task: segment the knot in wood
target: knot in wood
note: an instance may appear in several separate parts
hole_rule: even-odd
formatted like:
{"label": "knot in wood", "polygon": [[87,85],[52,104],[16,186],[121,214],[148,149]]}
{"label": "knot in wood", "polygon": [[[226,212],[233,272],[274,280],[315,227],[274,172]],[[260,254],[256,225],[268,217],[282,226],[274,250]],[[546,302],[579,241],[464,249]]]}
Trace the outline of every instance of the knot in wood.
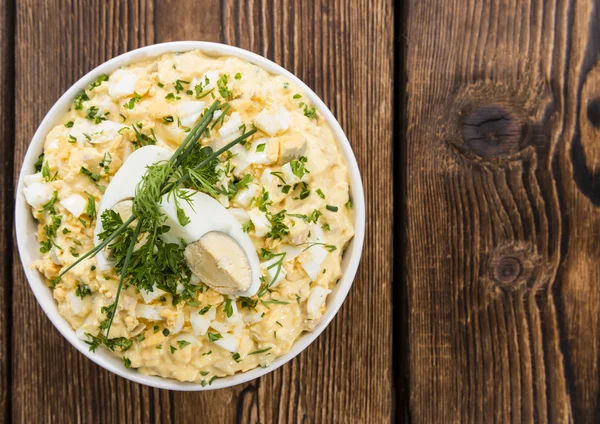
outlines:
{"label": "knot in wood", "polygon": [[597,98],[590,101],[587,106],[587,116],[590,123],[596,128],[600,128],[600,98]]}
{"label": "knot in wood", "polygon": [[471,112],[466,118],[463,123],[463,135],[464,147],[481,157],[496,157],[518,152],[522,129],[521,125],[515,117],[503,107],[498,105],[489,105],[480,107]]}
{"label": "knot in wood", "polygon": [[482,268],[484,274],[482,280],[482,287],[485,292],[495,294],[504,293],[508,294],[515,293],[521,293],[531,288],[535,283],[539,277],[538,273],[540,258],[536,251],[535,246],[528,242],[508,242],[496,246],[488,255],[486,262],[486,266]]}
{"label": "knot in wood", "polygon": [[506,256],[492,263],[492,268],[491,272],[494,279],[498,284],[509,284],[514,282],[518,279],[521,274],[522,266],[520,261],[518,258],[511,256]]}

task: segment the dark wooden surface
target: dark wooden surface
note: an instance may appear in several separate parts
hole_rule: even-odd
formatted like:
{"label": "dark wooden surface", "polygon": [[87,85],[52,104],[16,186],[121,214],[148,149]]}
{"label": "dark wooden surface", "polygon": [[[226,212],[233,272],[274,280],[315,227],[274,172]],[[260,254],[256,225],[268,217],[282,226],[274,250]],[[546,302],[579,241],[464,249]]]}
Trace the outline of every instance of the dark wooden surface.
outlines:
{"label": "dark wooden surface", "polygon": [[598,1],[425,1],[411,0],[407,19],[406,82],[406,146],[406,284],[409,416],[413,422],[505,423],[510,422],[600,422],[600,326],[600,161],[600,13]]}
{"label": "dark wooden surface", "polygon": [[334,321],[315,343],[290,363],[261,379],[229,389],[202,393],[175,393],[147,388],[112,375],[83,357],[60,336],[37,304],[25,280],[16,250],[3,256],[0,272],[5,273],[0,291],[0,406],[7,420],[26,423],[117,422],[384,422],[392,420],[392,253],[392,148],[393,14],[390,0],[338,1],[269,0],[185,1],[64,1],[0,0],[0,27],[2,43],[0,97],[0,160],[3,166],[0,178],[4,201],[1,211],[7,224],[0,228],[0,249],[9,253],[13,198],[12,188],[29,141],[44,115],[66,89],[89,70],[116,55],[144,45],[173,40],[208,40],[236,45],[264,55],[295,73],[322,97],[343,126],[357,156],[366,189],[368,229],[362,263],[352,291]]}
{"label": "dark wooden surface", "polygon": [[[458,1],[386,0],[64,1],[0,0],[0,183],[2,190],[0,238],[2,283],[0,290],[0,417],[17,422],[412,422],[417,423],[600,422],[600,4],[593,0],[468,0]],[[122,52],[151,43],[184,39],[219,41],[249,49],[276,61],[303,79],[324,99],[345,129],[361,167],[367,203],[367,238],[360,272],[349,297],[331,325],[308,350],[282,368],[258,380],[231,389],[204,393],[174,393],[146,388],[111,375],[83,357],[65,342],[41,311],[26,284],[16,252],[11,246],[13,184],[30,138],[47,110],[69,85],[93,67]]]}

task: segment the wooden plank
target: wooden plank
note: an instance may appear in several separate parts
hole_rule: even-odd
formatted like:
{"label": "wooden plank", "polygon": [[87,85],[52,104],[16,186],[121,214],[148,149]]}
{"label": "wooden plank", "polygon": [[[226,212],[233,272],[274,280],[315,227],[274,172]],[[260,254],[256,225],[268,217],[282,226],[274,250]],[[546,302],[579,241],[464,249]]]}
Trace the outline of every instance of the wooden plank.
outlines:
{"label": "wooden plank", "polygon": [[593,104],[600,95],[598,72],[598,14],[593,1],[510,1],[424,2],[412,0],[408,12],[407,89],[407,268],[410,419],[415,422],[597,422],[600,415],[598,382],[600,293],[597,237],[600,221],[598,187],[595,183],[600,119]]}
{"label": "wooden plank", "polygon": [[558,275],[561,284],[559,290],[559,307],[565,311],[559,319],[564,328],[562,336],[566,372],[569,377],[568,386],[571,396],[572,413],[575,421],[591,423],[600,421],[600,286],[600,268],[598,260],[600,248],[597,235],[600,230],[600,185],[598,187],[600,132],[600,45],[598,2],[574,2],[572,13],[573,25],[568,45],[572,51],[565,66],[565,80],[562,86],[565,93],[565,121],[557,162],[557,168],[563,188],[560,198],[562,208],[565,212],[563,219],[562,248],[565,253]]}
{"label": "wooden plank", "polygon": [[[362,264],[355,284],[346,302],[328,329],[309,349],[284,367],[258,380],[229,390],[207,393],[177,393],[172,396],[176,422],[198,416],[229,422],[235,419],[244,422],[338,422],[359,421],[380,422],[392,419],[391,354],[391,305],[392,235],[390,229],[392,217],[392,129],[390,124],[392,117],[392,7],[390,1],[316,1],[309,4],[298,0],[226,0],[216,9],[217,2],[199,3],[167,1],[157,3],[155,29],[158,41],[181,39],[196,39],[225,42],[259,53],[292,71],[316,91],[339,119],[350,140],[362,171],[367,193],[368,232]],[[216,409],[215,405],[230,405]]]}
{"label": "wooden plank", "polygon": [[14,100],[14,74],[13,61],[14,43],[13,38],[14,30],[13,26],[14,10],[12,2],[5,0],[0,0],[0,123],[0,163],[2,167],[0,173],[0,187],[3,187],[0,203],[0,215],[3,223],[0,227],[0,252],[4,252],[0,257],[1,281],[0,292],[0,421],[9,422],[12,414],[11,407],[11,363],[9,346],[11,342],[11,323],[12,263],[11,249],[13,213],[13,157],[12,140],[14,128],[14,116],[12,112]]}
{"label": "wooden plank", "polygon": [[357,156],[367,190],[369,229],[362,265],[355,285],[337,318],[315,344],[294,361],[261,380],[227,390],[201,393],[166,393],[131,384],[98,368],[71,348],[52,327],[34,301],[15,256],[14,330],[15,342],[13,366],[15,370],[14,416],[16,421],[114,421],[118,419],[140,422],[161,418],[166,421],[187,421],[191,417],[216,418],[218,422],[243,421],[341,421],[356,420],[378,422],[391,419],[391,295],[392,237],[389,226],[392,218],[391,153],[392,146],[391,119],[392,25],[391,2],[320,1],[311,6],[298,0],[215,2],[110,2],[106,3],[75,1],[39,9],[32,0],[17,3],[16,96],[21,99],[16,110],[15,173],[18,169],[29,140],[47,109],[74,80],[109,57],[143,44],[179,39],[200,39],[225,42],[253,50],[284,65],[313,87],[331,108],[347,132]]}
{"label": "wooden plank", "polygon": [[[38,124],[55,101],[71,84],[94,67],[114,56],[140,46],[154,42],[154,11],[152,2],[137,2],[72,0],[64,2],[46,2],[42,8],[37,1],[18,1],[16,13],[16,99],[15,166],[15,176],[18,173],[25,151]],[[42,312],[25,280],[16,251],[14,255],[13,332],[13,410],[15,422],[149,422],[160,416],[167,423],[171,415],[171,405],[168,393],[131,383],[100,368],[80,354],[66,342]]]}

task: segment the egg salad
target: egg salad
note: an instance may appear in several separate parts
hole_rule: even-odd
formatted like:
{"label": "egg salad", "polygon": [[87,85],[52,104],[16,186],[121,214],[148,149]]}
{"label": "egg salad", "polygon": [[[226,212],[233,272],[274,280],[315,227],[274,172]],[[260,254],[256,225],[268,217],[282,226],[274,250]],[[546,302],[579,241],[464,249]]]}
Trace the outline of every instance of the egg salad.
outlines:
{"label": "egg salad", "polygon": [[24,194],[39,225],[40,258],[31,265],[46,277],[61,314],[93,351],[105,348],[122,358],[124,366],[146,374],[209,385],[217,378],[267,365],[288,352],[302,332],[313,330],[325,312],[327,297],[341,276],[342,253],[354,235],[354,219],[347,166],[328,125],[297,86],[283,76],[277,76],[239,58],[207,56],[199,51],[168,54],[102,75],[77,96],[63,120],[48,133],[34,173],[24,178]]}

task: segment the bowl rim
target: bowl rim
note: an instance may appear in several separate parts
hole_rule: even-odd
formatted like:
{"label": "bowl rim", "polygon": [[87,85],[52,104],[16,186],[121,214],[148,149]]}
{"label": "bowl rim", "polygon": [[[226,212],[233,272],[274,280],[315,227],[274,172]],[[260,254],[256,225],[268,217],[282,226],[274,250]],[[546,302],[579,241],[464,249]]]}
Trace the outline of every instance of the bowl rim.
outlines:
{"label": "bowl rim", "polygon": [[[96,364],[113,373],[134,382],[156,388],[181,391],[197,391],[212,390],[229,387],[251,381],[275,370],[295,357],[309,346],[325,329],[339,310],[353,283],[361,257],[365,230],[365,208],[364,193],[359,168],[350,144],[339,123],[324,103],[304,82],[281,66],[253,52],[225,44],[202,41],[177,41],[150,45],[121,54],[103,63],[87,73],[76,82],[55,102],[38,127],[28,146],[19,174],[15,197],[15,231],[21,263],[29,285],[42,309],[54,326],[71,345]],[[72,99],[101,74],[110,74],[121,67],[160,56],[166,53],[184,52],[197,49],[208,55],[239,57],[275,75],[282,75],[294,82],[304,93],[328,123],[347,163],[351,187],[350,188],[355,216],[355,234],[344,254],[342,265],[345,269],[334,290],[328,297],[326,312],[313,331],[303,333],[294,343],[289,352],[277,358],[266,368],[259,367],[215,380],[213,384],[202,387],[200,383],[182,382],[174,379],[145,375],[133,369],[125,369],[122,360],[104,349],[90,352],[87,344],[76,336],[75,329],[59,314],[57,305],[50,290],[39,272],[24,263],[33,258],[28,249],[31,237],[36,235],[28,233],[27,227],[32,223],[33,217],[23,195],[23,177],[32,173],[33,165],[42,150],[45,137],[72,104]],[[37,252],[37,239],[34,247]]]}

